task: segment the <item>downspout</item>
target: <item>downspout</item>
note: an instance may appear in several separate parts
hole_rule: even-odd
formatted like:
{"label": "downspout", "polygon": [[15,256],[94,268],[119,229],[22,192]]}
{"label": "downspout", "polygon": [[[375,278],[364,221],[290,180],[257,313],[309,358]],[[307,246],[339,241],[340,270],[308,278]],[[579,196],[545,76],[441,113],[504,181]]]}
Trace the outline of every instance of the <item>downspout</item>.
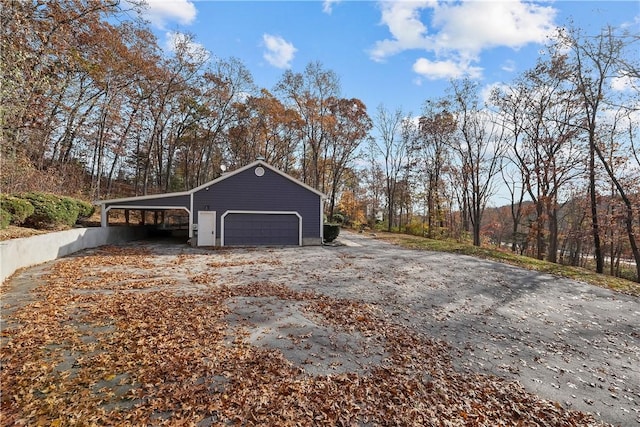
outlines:
{"label": "downspout", "polygon": [[319,196],[320,200],[319,206],[319,210],[320,234],[321,239],[320,244],[323,245],[324,243],[324,229],[323,224],[324,226],[323,215],[323,205],[324,201],[322,196]]}
{"label": "downspout", "polygon": [[193,239],[193,224],[194,224],[193,220],[193,216],[194,208],[193,210],[194,202],[194,194],[192,191],[190,194],[190,202],[189,223],[189,239]]}

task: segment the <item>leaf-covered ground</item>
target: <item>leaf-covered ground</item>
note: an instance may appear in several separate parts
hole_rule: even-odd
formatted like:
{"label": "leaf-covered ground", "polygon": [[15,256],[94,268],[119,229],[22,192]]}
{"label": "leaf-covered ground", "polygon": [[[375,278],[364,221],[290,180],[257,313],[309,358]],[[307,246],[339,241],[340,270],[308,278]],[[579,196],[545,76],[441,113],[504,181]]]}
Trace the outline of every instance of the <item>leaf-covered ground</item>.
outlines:
{"label": "leaf-covered ground", "polygon": [[44,230],[37,230],[35,229],[10,225],[6,228],[0,230],[0,241],[8,240],[13,239],[30,237],[36,235],[41,234],[45,234],[52,231]]}
{"label": "leaf-covered ground", "polygon": [[[225,251],[153,256],[147,246],[108,247],[57,261],[41,277],[28,302],[11,304],[10,294],[21,285],[18,277],[3,286],[3,308],[1,393],[2,425],[264,425],[285,426],[292,425],[521,426],[576,426],[603,425],[590,415],[568,410],[525,391],[518,383],[488,375],[455,372],[447,345],[393,321],[393,317],[365,302],[328,296],[312,290],[301,291],[269,280],[267,274],[255,275],[254,280],[240,284],[228,279],[250,265],[267,272],[279,262],[256,252],[243,259],[227,259]],[[251,343],[249,323],[236,320],[230,310],[239,298],[265,298],[292,303],[319,326],[371,342],[372,349],[382,349],[378,358],[362,358],[362,370],[308,373],[303,360],[289,360],[282,350]],[[300,349],[312,348],[306,335],[281,337]],[[361,357],[356,352],[342,357]]]}

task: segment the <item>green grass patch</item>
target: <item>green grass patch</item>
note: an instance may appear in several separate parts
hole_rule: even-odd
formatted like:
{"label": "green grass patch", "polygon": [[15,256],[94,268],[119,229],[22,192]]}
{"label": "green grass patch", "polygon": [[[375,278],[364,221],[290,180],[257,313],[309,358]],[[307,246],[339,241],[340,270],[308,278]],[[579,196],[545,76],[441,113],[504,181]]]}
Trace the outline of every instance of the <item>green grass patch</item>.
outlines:
{"label": "green grass patch", "polygon": [[640,283],[635,282],[621,278],[596,273],[585,268],[561,265],[492,248],[482,247],[476,247],[470,244],[447,240],[435,240],[417,236],[389,233],[380,233],[376,236],[381,239],[406,248],[420,250],[463,254],[504,263],[532,270],[572,279],[640,297]]}

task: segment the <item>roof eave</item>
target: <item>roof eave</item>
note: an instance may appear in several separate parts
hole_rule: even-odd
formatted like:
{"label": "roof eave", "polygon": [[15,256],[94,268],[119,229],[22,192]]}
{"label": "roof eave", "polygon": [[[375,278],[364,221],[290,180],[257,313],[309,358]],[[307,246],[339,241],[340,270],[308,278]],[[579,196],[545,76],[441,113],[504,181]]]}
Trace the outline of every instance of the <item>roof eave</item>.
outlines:
{"label": "roof eave", "polygon": [[186,196],[190,195],[190,191],[184,191],[182,192],[164,193],[149,195],[120,198],[104,200],[94,200],[92,203],[96,205],[119,203],[135,201],[150,200],[169,197],[175,197]]}

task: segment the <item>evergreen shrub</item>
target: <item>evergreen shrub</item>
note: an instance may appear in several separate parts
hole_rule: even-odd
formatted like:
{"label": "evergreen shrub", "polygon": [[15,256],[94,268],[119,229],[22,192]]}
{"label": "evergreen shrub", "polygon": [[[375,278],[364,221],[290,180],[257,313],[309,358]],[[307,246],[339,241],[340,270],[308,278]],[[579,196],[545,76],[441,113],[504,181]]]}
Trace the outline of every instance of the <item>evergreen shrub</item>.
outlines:
{"label": "evergreen shrub", "polygon": [[335,224],[344,224],[346,219],[344,214],[338,213],[334,213],[332,216],[332,222]]}
{"label": "evergreen shrub", "polygon": [[11,213],[10,213],[3,208],[0,208],[0,229],[4,229],[8,227],[12,218],[12,217]]}
{"label": "evergreen shrub", "polygon": [[59,196],[60,199],[65,208],[68,213],[66,216],[68,219],[68,221],[65,221],[65,225],[72,226],[77,222],[80,212],[80,208],[78,204],[76,199],[70,197],[64,196]]}
{"label": "evergreen shrub", "polygon": [[85,219],[90,217],[94,214],[95,210],[95,206],[94,206],[90,203],[82,200],[74,199],[79,209],[78,219]]}
{"label": "evergreen shrub", "polygon": [[34,213],[34,207],[28,200],[10,195],[1,194],[0,197],[0,208],[10,214],[10,223],[18,226],[23,224],[28,217]]}
{"label": "evergreen shrub", "polygon": [[22,197],[29,201],[34,206],[34,213],[25,220],[25,225],[35,228],[42,229],[54,229],[61,226],[72,226],[76,223],[80,209],[73,198],[65,197],[61,197],[50,193],[33,192],[22,194]]}
{"label": "evergreen shrub", "polygon": [[338,224],[334,224],[326,223],[323,227],[323,231],[324,241],[327,242],[331,242],[335,240],[338,236],[340,232],[340,225]]}

